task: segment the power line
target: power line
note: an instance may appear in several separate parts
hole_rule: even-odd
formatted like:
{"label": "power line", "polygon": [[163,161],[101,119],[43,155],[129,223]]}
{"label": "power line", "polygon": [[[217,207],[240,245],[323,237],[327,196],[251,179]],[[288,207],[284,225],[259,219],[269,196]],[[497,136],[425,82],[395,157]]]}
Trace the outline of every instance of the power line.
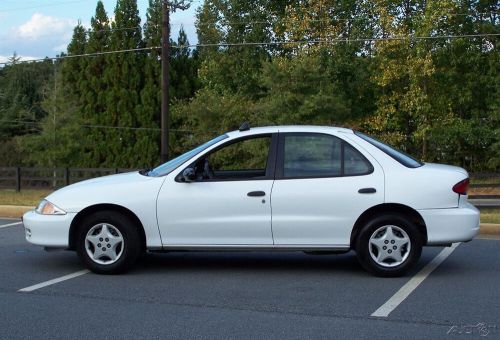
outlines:
{"label": "power line", "polygon": [[[373,38],[345,38],[304,40],[292,41],[250,42],[236,43],[214,43],[198,44],[176,45],[172,45],[171,48],[181,49],[207,47],[222,47],[245,46],[268,46],[291,45],[296,45],[317,44],[322,43],[327,44],[338,43],[390,41],[421,40],[453,39],[466,38],[495,37],[500,35],[500,33],[485,33],[481,34],[452,35],[430,36],[403,36],[395,37]],[[153,46],[151,47],[137,48],[99,52],[51,57],[42,58],[16,62],[17,64],[22,63],[49,61],[82,57],[90,57],[120,53],[132,52],[151,51],[161,49],[161,46]],[[12,62],[1,62],[0,65],[5,65],[12,64]]]}
{"label": "power line", "polygon": [[435,36],[414,36],[396,37],[374,38],[355,38],[353,39],[349,38],[341,39],[337,38],[333,39],[317,39],[313,40],[291,41],[260,42],[234,43],[214,43],[186,45],[178,45],[174,48],[184,49],[182,48],[212,47],[248,46],[256,46],[263,45],[261,46],[282,45],[293,44],[300,45],[304,44],[333,43],[365,42],[386,41],[422,40],[449,39],[494,36],[499,36],[500,33],[486,33],[484,34],[451,35]]}
{"label": "power line", "polygon": [[[157,47],[150,47],[138,48],[118,50],[111,51],[107,51],[91,53],[68,55],[52,57],[48,57],[28,60],[26,61],[17,61],[16,64],[23,63],[36,62],[47,61],[51,61],[63,59],[68,59],[82,57],[91,57],[96,56],[113,54],[120,53],[133,52],[137,52],[151,50],[155,50],[161,48],[156,46]],[[0,65],[12,64],[12,62],[1,62]]]}
{"label": "power line", "polygon": [[[137,127],[111,126],[103,125],[80,124],[75,125],[79,127],[90,128],[110,129],[125,130],[136,130],[157,131],[161,131],[161,128]],[[19,124],[30,125],[34,125],[39,126],[42,122],[27,121],[19,120],[0,120],[0,123]],[[209,132],[218,133],[215,131],[195,130],[183,129],[171,129],[169,130],[175,132],[196,133]]]}
{"label": "power line", "polygon": [[138,127],[130,127],[112,126],[98,125],[94,125],[82,124],[84,125],[79,125],[79,126],[87,128],[93,128],[108,129],[127,130],[136,130],[155,131],[159,131],[162,129],[158,128]]}

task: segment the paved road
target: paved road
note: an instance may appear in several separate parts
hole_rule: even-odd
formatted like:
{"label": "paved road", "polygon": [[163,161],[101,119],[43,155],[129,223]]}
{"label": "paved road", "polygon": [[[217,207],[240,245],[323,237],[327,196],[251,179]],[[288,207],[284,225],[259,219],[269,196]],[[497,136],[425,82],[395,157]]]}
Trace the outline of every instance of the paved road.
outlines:
{"label": "paved road", "polygon": [[[74,252],[46,252],[25,242],[22,225],[1,228],[16,221],[0,219],[0,320],[1,338],[12,339],[39,338],[62,339],[75,338],[214,338],[281,338],[285,339],[324,338],[355,338],[414,339],[454,337],[499,339],[500,335],[500,301],[498,294],[500,283],[500,240],[477,240],[461,245],[386,318],[376,318],[370,316],[440,252],[443,248],[426,248],[417,269],[407,277],[391,279],[374,278],[360,268],[353,253],[328,256],[312,256],[299,253],[185,253],[148,255],[136,270],[122,276],[98,276],[90,273],[27,293],[17,292],[22,288],[83,270]],[[479,333],[479,328],[488,332],[484,338]],[[471,327],[483,323],[484,327]]]}

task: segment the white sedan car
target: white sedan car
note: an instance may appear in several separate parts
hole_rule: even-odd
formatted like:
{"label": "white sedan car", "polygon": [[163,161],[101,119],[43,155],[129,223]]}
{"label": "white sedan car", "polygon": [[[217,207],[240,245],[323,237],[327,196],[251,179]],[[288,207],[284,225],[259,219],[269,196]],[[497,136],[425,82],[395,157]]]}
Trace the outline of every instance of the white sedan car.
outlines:
{"label": "white sedan car", "polygon": [[85,265],[96,273],[117,273],[131,268],[145,251],[301,251],[311,254],[330,254],[355,250],[361,265],[370,272],[380,276],[401,276],[418,261],[423,246],[444,246],[473,239],[479,230],[479,211],[467,201],[468,172],[458,167],[420,162],[371,137],[346,128],[307,126],[287,126],[251,128],[244,124],[239,130],[222,135],[152,170],[127,173],[93,179],[70,185],[51,194],[32,211],[23,216],[27,241],[47,247],[75,250]]}

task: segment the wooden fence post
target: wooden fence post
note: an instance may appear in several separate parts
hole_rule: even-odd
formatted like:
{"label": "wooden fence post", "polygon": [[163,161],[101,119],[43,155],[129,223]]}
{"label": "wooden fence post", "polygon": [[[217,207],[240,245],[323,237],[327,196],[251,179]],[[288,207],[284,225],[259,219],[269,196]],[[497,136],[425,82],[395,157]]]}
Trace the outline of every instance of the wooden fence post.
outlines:
{"label": "wooden fence post", "polygon": [[70,171],[68,167],[66,167],[65,170],[65,184],[66,186],[70,185]]}
{"label": "wooden fence post", "polygon": [[16,167],[16,191],[19,192],[20,192],[21,188],[21,169],[20,167]]}

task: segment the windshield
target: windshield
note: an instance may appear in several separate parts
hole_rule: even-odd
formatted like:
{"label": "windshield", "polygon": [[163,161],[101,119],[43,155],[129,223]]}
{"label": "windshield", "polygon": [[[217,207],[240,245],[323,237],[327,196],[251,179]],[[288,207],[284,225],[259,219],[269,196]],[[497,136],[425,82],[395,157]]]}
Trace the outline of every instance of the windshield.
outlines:
{"label": "windshield", "polygon": [[168,174],[179,166],[183,163],[204,150],[224,139],[229,137],[226,135],[221,135],[183,154],[179,156],[160,165],[147,173],[147,176],[151,176],[155,177],[164,176]]}
{"label": "windshield", "polygon": [[411,156],[388,145],[374,138],[368,136],[362,133],[356,131],[355,134],[376,147],[403,165],[410,168],[416,168],[422,166],[423,164]]}

